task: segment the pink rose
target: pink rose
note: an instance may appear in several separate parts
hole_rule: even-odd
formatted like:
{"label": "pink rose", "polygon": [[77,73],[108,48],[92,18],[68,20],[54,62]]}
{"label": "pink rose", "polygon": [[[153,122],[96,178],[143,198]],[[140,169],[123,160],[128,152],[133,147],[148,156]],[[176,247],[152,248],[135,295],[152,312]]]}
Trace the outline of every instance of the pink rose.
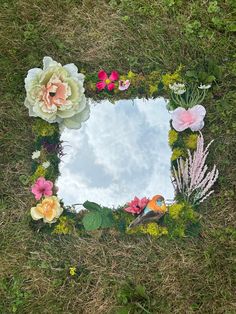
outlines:
{"label": "pink rose", "polygon": [[185,108],[179,107],[172,112],[172,125],[175,130],[179,132],[183,131],[188,128],[189,128],[193,131],[198,131],[202,129],[204,125],[204,121],[203,120],[205,116],[206,112],[205,108],[201,105],[197,105],[193,107],[186,110]]}
{"label": "pink rose", "polygon": [[140,199],[135,196],[134,200],[132,200],[132,201],[128,203],[128,207],[126,208],[124,208],[124,210],[130,213],[137,214],[139,214],[146,206],[149,201],[146,197],[145,197],[141,199]]}
{"label": "pink rose", "polygon": [[45,180],[45,178],[44,177],[40,177],[40,179],[39,177],[33,186],[32,185],[31,192],[35,195],[35,199],[37,200],[40,200],[42,196],[52,196],[52,194],[53,182],[49,181],[50,180]]}

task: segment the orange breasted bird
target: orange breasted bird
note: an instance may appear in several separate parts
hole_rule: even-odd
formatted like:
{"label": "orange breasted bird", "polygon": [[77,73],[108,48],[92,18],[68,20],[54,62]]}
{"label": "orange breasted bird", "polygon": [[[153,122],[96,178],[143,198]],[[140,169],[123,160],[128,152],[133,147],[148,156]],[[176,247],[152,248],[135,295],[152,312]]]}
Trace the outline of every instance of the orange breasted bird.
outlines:
{"label": "orange breasted bird", "polygon": [[138,225],[152,221],[158,220],[166,213],[167,209],[167,207],[165,203],[164,197],[160,195],[155,195],[148,203],[142,212],[129,226],[129,227],[133,227]]}

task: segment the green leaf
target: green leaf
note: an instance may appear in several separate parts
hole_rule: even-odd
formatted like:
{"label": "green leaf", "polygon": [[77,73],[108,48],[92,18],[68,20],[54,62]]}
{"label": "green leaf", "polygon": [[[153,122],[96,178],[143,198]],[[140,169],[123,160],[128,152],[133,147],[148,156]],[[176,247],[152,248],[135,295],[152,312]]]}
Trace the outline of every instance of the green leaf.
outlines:
{"label": "green leaf", "polygon": [[114,225],[114,221],[112,211],[110,208],[104,207],[101,209],[102,221],[101,227],[104,228],[108,228],[113,226]]}
{"label": "green leaf", "polygon": [[83,204],[84,208],[86,208],[88,210],[94,210],[99,211],[101,210],[101,206],[94,202],[87,201]]}
{"label": "green leaf", "polygon": [[212,75],[211,75],[207,77],[206,82],[209,83],[213,83],[211,82],[215,81],[216,77]]}
{"label": "green leaf", "polygon": [[236,24],[231,24],[227,26],[227,30],[230,32],[236,32]]}
{"label": "green leaf", "polygon": [[25,175],[20,175],[19,177],[19,181],[24,185],[28,185],[29,183],[29,177]]}
{"label": "green leaf", "polygon": [[101,212],[95,211],[91,211],[93,212],[89,212],[83,217],[82,222],[84,226],[84,228],[88,231],[90,231],[98,229],[101,225],[102,221],[102,217],[100,213]]}
{"label": "green leaf", "polygon": [[107,215],[105,216],[106,215],[102,216],[102,222],[101,227],[104,228],[109,228],[113,226],[114,225],[114,221],[112,215]]}
{"label": "green leaf", "polygon": [[138,284],[135,289],[136,294],[141,297],[144,298],[148,298],[145,287],[142,285]]}

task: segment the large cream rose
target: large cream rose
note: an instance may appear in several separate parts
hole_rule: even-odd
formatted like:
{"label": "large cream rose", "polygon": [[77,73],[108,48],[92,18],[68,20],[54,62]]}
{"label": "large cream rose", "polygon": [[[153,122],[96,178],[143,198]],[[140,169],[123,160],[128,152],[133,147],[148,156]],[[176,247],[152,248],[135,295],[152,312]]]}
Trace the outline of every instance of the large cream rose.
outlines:
{"label": "large cream rose", "polygon": [[29,110],[29,116],[40,117],[50,123],[58,122],[62,126],[69,128],[73,128],[77,129],[81,127],[81,123],[87,120],[90,112],[88,104],[85,97],[83,84],[84,80],[84,75],[78,72],[78,68],[73,63],[63,66],[49,57],[44,57],[43,62],[43,69],[38,68],[34,68],[28,71],[28,75],[25,79],[25,84],[26,94],[25,105]]}

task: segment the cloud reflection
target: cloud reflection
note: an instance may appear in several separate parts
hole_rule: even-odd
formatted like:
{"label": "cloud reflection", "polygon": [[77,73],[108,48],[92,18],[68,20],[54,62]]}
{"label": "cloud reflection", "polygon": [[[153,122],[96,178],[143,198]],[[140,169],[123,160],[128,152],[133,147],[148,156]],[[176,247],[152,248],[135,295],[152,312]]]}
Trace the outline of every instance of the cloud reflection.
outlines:
{"label": "cloud reflection", "polygon": [[170,159],[171,151],[168,145],[168,133],[170,116],[166,108],[166,101],[162,98],[154,100],[120,100],[114,105],[107,101],[103,101],[95,105],[91,103],[91,117],[80,130],[71,130],[67,129],[63,132],[61,137],[66,143],[64,151],[67,155],[63,157],[60,166],[61,175],[57,182],[59,189],[58,195],[64,200],[65,204],[82,203],[87,200],[94,201],[105,206],[116,206],[124,204],[135,196],[142,197],[151,197],[156,194],[161,194],[166,198],[170,199],[174,197],[174,190],[170,178]]}

